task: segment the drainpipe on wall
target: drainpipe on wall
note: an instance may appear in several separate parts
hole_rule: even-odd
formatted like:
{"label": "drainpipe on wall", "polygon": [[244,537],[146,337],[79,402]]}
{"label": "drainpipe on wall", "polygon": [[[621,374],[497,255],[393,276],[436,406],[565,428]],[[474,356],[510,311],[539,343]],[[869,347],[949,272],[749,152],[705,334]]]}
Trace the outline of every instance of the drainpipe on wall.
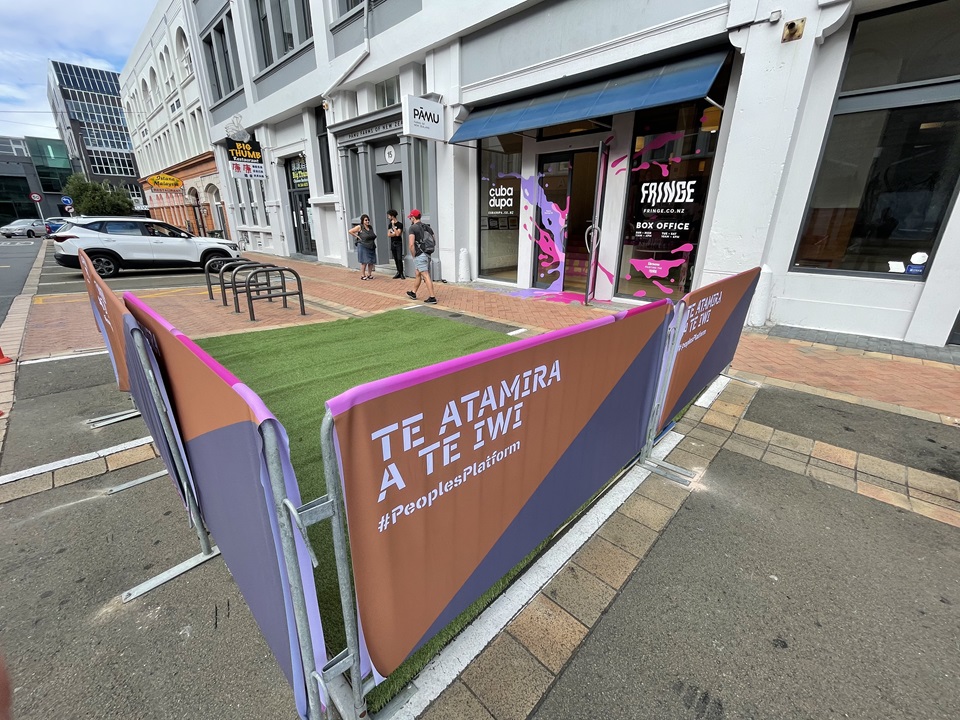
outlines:
{"label": "drainpipe on wall", "polygon": [[[331,85],[328,89],[321,94],[321,98],[325,112],[333,108],[333,103],[330,96],[356,69],[370,54],[369,17],[369,0],[364,0],[363,7],[364,46],[360,54],[350,65]],[[338,185],[342,198],[335,205],[340,223],[345,229],[347,225],[342,195],[344,187],[343,169],[341,163],[337,162]]]}

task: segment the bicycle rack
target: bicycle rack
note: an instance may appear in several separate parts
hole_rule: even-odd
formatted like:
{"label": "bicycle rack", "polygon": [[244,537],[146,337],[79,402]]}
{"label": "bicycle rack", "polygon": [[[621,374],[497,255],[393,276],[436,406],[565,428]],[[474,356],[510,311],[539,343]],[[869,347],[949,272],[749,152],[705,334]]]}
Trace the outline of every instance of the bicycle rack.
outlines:
{"label": "bicycle rack", "polygon": [[[302,282],[298,273],[290,267],[274,267],[257,268],[247,275],[245,292],[247,296],[247,303],[251,321],[255,321],[253,302],[255,300],[267,299],[272,302],[274,298],[282,298],[284,308],[288,307],[287,297],[296,296],[299,300],[301,315],[306,315],[302,291]],[[294,290],[287,290],[287,273],[294,277],[298,287]],[[272,272],[277,272],[281,284],[279,288],[271,285],[270,276]],[[255,278],[261,273],[265,274],[267,279],[265,283],[254,282]],[[236,311],[239,312],[239,301],[235,293],[235,303]],[[256,298],[252,292],[254,288],[258,290]],[[266,292],[259,292],[262,288]]]}

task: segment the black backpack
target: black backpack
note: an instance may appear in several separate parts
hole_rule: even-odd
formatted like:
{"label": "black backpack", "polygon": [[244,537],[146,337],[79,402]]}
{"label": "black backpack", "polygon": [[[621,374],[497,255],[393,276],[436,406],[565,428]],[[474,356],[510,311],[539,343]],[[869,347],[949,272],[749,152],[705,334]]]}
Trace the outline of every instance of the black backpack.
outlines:
{"label": "black backpack", "polygon": [[432,255],[436,249],[436,237],[435,233],[430,225],[421,222],[422,234],[420,245],[422,252],[428,255]]}

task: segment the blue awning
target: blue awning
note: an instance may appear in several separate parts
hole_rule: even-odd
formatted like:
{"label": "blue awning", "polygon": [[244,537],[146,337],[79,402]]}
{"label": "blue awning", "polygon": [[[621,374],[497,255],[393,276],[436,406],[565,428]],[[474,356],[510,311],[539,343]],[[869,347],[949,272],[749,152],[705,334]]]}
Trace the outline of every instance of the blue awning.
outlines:
{"label": "blue awning", "polygon": [[703,98],[707,95],[728,53],[724,51],[577,88],[479,110],[470,114],[454,134],[449,142],[456,143],[523,131]]}

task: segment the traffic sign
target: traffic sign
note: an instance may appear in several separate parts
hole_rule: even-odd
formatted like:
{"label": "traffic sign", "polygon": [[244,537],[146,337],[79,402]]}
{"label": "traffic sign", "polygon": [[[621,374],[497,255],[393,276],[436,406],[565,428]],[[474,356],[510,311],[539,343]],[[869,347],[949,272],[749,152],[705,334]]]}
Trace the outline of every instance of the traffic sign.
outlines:
{"label": "traffic sign", "polygon": [[69,213],[73,213],[74,208],[72,204],[66,204],[65,207],[65,211]]}
{"label": "traffic sign", "polygon": [[73,205],[73,199],[69,196],[64,195],[60,199],[61,204],[66,205],[68,206]]}
{"label": "traffic sign", "polygon": [[34,202],[38,203],[42,201],[44,197],[39,193],[33,192],[29,194],[29,199]]}

